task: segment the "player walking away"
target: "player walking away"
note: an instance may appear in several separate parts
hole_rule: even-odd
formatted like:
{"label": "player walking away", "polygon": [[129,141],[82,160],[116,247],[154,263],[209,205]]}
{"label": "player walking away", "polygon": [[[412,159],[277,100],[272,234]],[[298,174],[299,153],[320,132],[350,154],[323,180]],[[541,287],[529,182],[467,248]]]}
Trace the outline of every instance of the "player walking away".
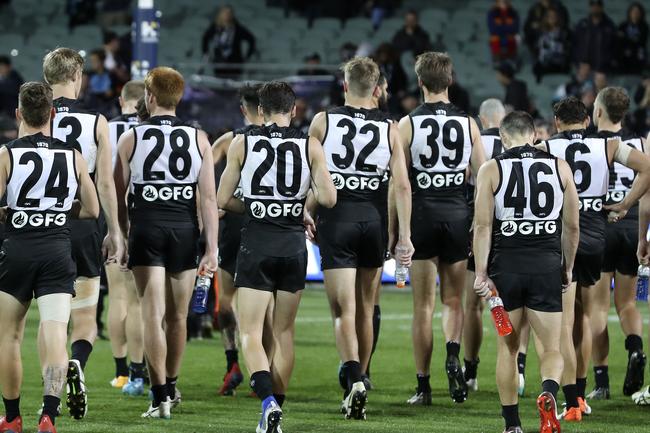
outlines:
{"label": "player walking away", "polygon": [[[220,208],[235,212],[245,212],[247,216],[241,238],[241,244],[236,265],[237,309],[243,350],[251,377],[251,387],[262,402],[262,417],[256,429],[258,433],[281,433],[282,406],[294,363],[294,323],[305,282],[307,258],[303,221],[303,208],[310,188],[319,204],[331,208],[336,202],[336,191],[328,172],[320,142],[289,126],[295,113],[295,94],[288,84],[281,82],[263,84],[259,94],[260,112],[264,118],[264,125],[235,136],[228,153],[228,162],[220,184],[218,199]],[[267,309],[274,297],[273,333],[276,346],[271,361],[264,349],[262,336]],[[244,201],[234,196],[241,180]]]}
{"label": "player walking away", "polygon": [[[46,54],[43,63],[43,70],[45,81],[52,86],[56,115],[53,121],[52,136],[65,142],[67,146],[80,151],[86,161],[90,176],[95,182],[105,220],[71,221],[70,226],[73,257],[77,268],[75,286],[76,295],[72,301],[71,355],[69,364],[66,402],[71,415],[76,419],[82,419],[87,411],[87,398],[83,371],[92,350],[97,334],[96,312],[100,288],[100,274],[104,255],[109,263],[115,263],[124,252],[124,242],[119,230],[115,187],[112,175],[111,150],[107,121],[102,115],[88,112],[80,108],[77,101],[82,83],[83,58],[74,50],[66,48],[59,48]],[[109,233],[101,247],[105,223]]]}
{"label": "player walking away", "polygon": [[325,283],[333,319],[337,347],[345,372],[347,385],[342,409],[347,418],[364,419],[367,395],[361,374],[366,371],[373,344],[373,314],[377,289],[386,250],[385,237],[382,233],[382,203],[380,184],[386,172],[390,169],[398,222],[394,226],[400,232],[391,236],[391,243],[398,253],[397,260],[409,266],[412,252],[409,227],[411,208],[410,190],[404,159],[397,128],[388,115],[377,109],[375,99],[381,92],[378,85],[380,74],[377,64],[367,57],[357,57],[343,65],[344,79],[345,105],[316,115],[310,128],[310,134],[322,141],[328,168],[337,189],[337,205],[331,209],[319,209],[317,231]]}
{"label": "player walking away", "polygon": [[[71,298],[74,293],[75,266],[72,257],[68,217],[97,219],[99,207],[94,187],[82,155],[63,142],[51,137],[50,130],[54,113],[51,88],[45,83],[30,82],[21,85],[16,116],[20,126],[19,138],[0,149],[0,195],[7,194],[7,207],[2,210],[5,226],[5,238],[0,251],[0,322],[3,332],[0,342],[0,380],[6,416],[0,418],[0,432],[22,433],[22,420],[19,408],[22,375],[21,346],[27,314],[32,298],[36,298],[40,315],[38,346],[44,387],[43,396],[43,407],[38,426],[38,433],[57,433],[54,424],[59,412],[60,397],[68,369],[67,338],[67,326],[70,315]],[[78,191],[79,202],[74,200]]]}
{"label": "player walking away", "polygon": [[400,121],[400,133],[410,169],[414,212],[411,224],[415,249],[411,278],[414,299],[413,342],[418,385],[414,396],[408,400],[409,404],[431,405],[430,366],[433,347],[432,318],[435,304],[436,282],[436,266],[440,268],[440,288],[443,307],[443,326],[447,355],[445,364],[451,398],[459,404],[466,400],[468,391],[459,357],[463,323],[462,294],[465,284],[469,246],[470,212],[466,197],[467,168],[475,175],[485,158],[479,129],[474,120],[449,102],[447,89],[452,84],[452,61],[446,53],[428,52],[418,57],[414,68],[426,102]]}
{"label": "player walking away", "polygon": [[[466,285],[465,312],[463,327],[463,339],[465,343],[464,352],[464,375],[468,388],[473,391],[478,391],[477,369],[480,361],[479,353],[483,337],[483,325],[482,321],[483,305],[481,298],[476,295],[473,289],[474,277],[474,259],[471,255],[468,260]],[[481,133],[481,140],[486,158],[494,158],[502,152],[503,147],[499,131],[499,127],[506,113],[505,108],[500,100],[491,98],[482,102],[479,109],[479,117],[483,129]],[[470,179],[467,186],[467,197],[470,208],[470,214],[469,221],[472,222],[474,210],[474,180]]]}
{"label": "player walking away", "polygon": [[[610,291],[612,279],[614,279],[614,302],[624,335],[626,336],[625,347],[628,352],[628,364],[623,389],[624,395],[630,395],[640,390],[643,384],[646,357],[643,352],[642,327],[642,318],[636,306],[636,289],[638,260],[636,254],[639,234],[638,213],[638,206],[634,205],[621,221],[607,224],[605,255],[599,283],[588,294],[592,310],[590,315],[593,344],[592,358],[596,384],[594,390],[588,395],[589,399],[610,399],[608,367],[609,339],[607,326],[610,304]],[[615,137],[620,138],[622,145],[630,146],[644,153],[644,139],[622,130],[621,122],[629,108],[630,100],[625,90],[617,87],[609,87],[602,90],[598,96],[594,109],[593,118],[595,124],[598,128],[599,136],[608,139]],[[618,163],[610,167],[607,204],[614,204],[620,202],[627,195],[635,178],[634,171]]]}
{"label": "player walking away", "polygon": [[212,157],[208,140],[204,132],[184,124],[175,116],[175,109],[183,94],[184,81],[180,73],[170,68],[160,67],[151,70],[145,78],[145,98],[150,119],[124,133],[119,139],[115,178],[118,196],[125,197],[127,186],[129,197],[128,222],[126,204],[120,199],[120,223],[126,237],[128,223],[129,260],[140,299],[144,324],[144,349],[149,371],[153,398],[150,408],[141,416],[147,418],[170,418],[170,409],[180,403],[180,393],[175,389],[186,342],[188,309],[197,270],[198,247],[197,190],[207,248],[198,266],[199,273],[216,271],[216,260],[218,221]]}
{"label": "player walking away", "polygon": [[573,172],[580,203],[580,241],[573,270],[573,282],[563,294],[562,352],[564,359],[562,382],[567,406],[562,417],[568,421],[581,421],[583,414],[591,414],[591,409],[585,399],[586,378],[591,352],[590,316],[593,305],[589,303],[589,294],[600,277],[605,244],[606,215],[603,211],[608,185],[610,164],[616,161],[638,172],[637,178],[623,201],[608,207],[611,220],[621,219],[646,191],[650,177],[650,159],[630,146],[620,145],[619,139],[609,140],[598,136],[586,137],[585,129],[589,122],[589,116],[583,103],[575,97],[568,97],[554,105],[555,122],[559,133],[539,145],[555,156],[567,161]]}
{"label": "player walking away", "polygon": [[560,425],[556,415],[556,399],[564,361],[560,352],[560,337],[562,318],[562,289],[568,285],[579,239],[579,226],[578,197],[569,165],[544,151],[531,147],[535,137],[534,121],[526,112],[517,111],[508,114],[503,121],[499,131],[505,151],[483,166],[478,174],[473,248],[476,262],[476,279],[474,285],[477,295],[488,298],[498,291],[513,326],[513,332],[505,337],[498,337],[496,375],[506,433],[522,433],[518,410],[516,362],[522,321],[527,319],[540,340],[540,368],[542,379],[542,391],[537,400],[541,423],[540,433],[560,433]]}
{"label": "player walking away", "polygon": [[[144,391],[145,371],[143,348],[143,331],[141,311],[134,280],[130,271],[124,273],[120,268],[118,263],[105,266],[109,289],[108,330],[116,369],[115,376],[110,385],[119,389],[128,395],[142,395]],[[122,114],[108,122],[110,142],[112,147],[112,160],[114,168],[117,155],[117,143],[120,136],[125,132],[139,123],[136,106],[138,102],[144,95],[144,83],[140,81],[129,81],[123,87],[119,98]],[[127,366],[127,352],[131,363]]]}
{"label": "player walking away", "polygon": [[[219,265],[218,272],[219,286],[217,322],[221,332],[227,362],[226,373],[219,391],[219,395],[232,395],[244,378],[239,365],[236,337],[237,331],[237,322],[233,307],[236,290],[234,283],[234,278],[241,237],[241,230],[244,224],[245,214],[225,211],[220,220],[220,227],[218,255]],[[247,123],[245,127],[225,133],[215,141],[212,147],[213,159],[215,166],[225,159],[233,139],[238,135],[243,134],[263,124],[263,117],[258,113],[260,85],[244,85],[240,90],[240,109]],[[270,320],[264,330],[264,345],[270,356],[273,340]],[[239,186],[234,195],[241,199],[241,190]]]}

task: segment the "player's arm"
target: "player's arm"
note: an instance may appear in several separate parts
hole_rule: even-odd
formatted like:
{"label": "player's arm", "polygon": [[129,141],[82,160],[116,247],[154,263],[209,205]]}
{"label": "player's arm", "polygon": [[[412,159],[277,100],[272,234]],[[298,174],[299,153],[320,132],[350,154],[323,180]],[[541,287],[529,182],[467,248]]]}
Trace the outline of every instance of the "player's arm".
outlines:
{"label": "player's arm", "polygon": [[488,264],[488,259],[491,247],[492,228],[495,204],[494,201],[494,193],[498,180],[498,169],[496,161],[490,160],[479,169],[476,182],[476,191],[474,225],[473,250],[475,261],[475,271],[476,279],[474,285],[474,289],[477,294],[482,297],[489,296],[491,290],[494,290],[494,285],[488,276],[487,270]]}
{"label": "player's arm", "polygon": [[558,159],[558,164],[559,172],[564,191],[564,195],[562,215],[562,234],[563,270],[564,270],[563,283],[567,286],[571,283],[572,277],[572,271],[576,253],[579,242],[579,201],[572,171],[568,164],[564,160]]}
{"label": "player's arm", "polygon": [[73,218],[84,219],[95,219],[99,217],[100,208],[94,184],[88,173],[87,165],[81,153],[74,149],[75,164],[77,172],[78,184],[78,191],[79,199],[74,201],[71,213]]}
{"label": "player's arm", "polygon": [[[399,223],[397,207],[397,203],[395,199],[395,187],[392,175],[389,182],[388,195],[388,224],[389,246],[389,251],[393,253],[399,234]],[[403,150],[403,155],[408,175],[411,162],[410,146],[413,132],[410,116],[405,116],[398,122],[398,130],[400,139],[400,143]]]}
{"label": "player's arm", "polygon": [[394,203],[393,207],[396,209],[398,228],[397,227],[398,237],[394,254],[400,249],[400,254],[394,257],[404,265],[410,266],[411,261],[414,250],[411,240],[411,218],[412,204],[411,187],[408,175],[408,171],[404,154],[404,146],[400,137],[398,126],[394,124],[390,124],[390,144],[392,148],[392,152],[390,160],[390,165],[394,198]]}
{"label": "player's arm", "polygon": [[484,148],[482,142],[480,131],[476,122],[473,118],[469,118],[470,126],[470,132],[472,140],[472,151],[470,160],[470,164],[472,172],[475,176],[478,173],[480,168],[486,160]]}
{"label": "player's arm", "polygon": [[[648,265],[650,261],[650,251],[647,236],[648,228],[650,224],[650,192],[646,192],[639,201],[639,221],[638,240],[637,257],[640,264]],[[643,144],[644,154],[649,155],[650,153],[650,134]]]}
{"label": "player's arm", "polygon": [[[604,207],[610,211],[609,217],[611,221],[617,221],[623,218],[631,207],[638,202],[641,197],[647,192],[650,187],[650,157],[639,151],[623,143],[619,139],[608,140],[608,150],[611,155],[613,154],[613,160],[622,164],[635,171],[637,175],[628,193],[620,203]],[[610,162],[612,157],[610,156]]]}
{"label": "player's arm", "polygon": [[234,197],[235,192],[240,180],[242,166],[244,154],[244,135],[239,135],[234,138],[231,144],[228,151],[226,167],[221,177],[219,188],[217,194],[217,203],[220,209],[224,209],[230,211],[240,213],[245,213],[245,208],[244,203],[240,200]]}
{"label": "player's arm", "polygon": [[104,116],[99,115],[96,131],[98,141],[96,161],[96,184],[101,206],[103,210],[108,228],[108,234],[102,247],[107,263],[112,263],[117,261],[123,254],[125,248],[122,236],[120,234],[120,227],[118,219],[117,199],[112,167],[112,151],[109,136],[108,122]]}
{"label": "player's arm", "polygon": [[326,112],[320,112],[315,115],[313,119],[308,132],[309,136],[315,138],[322,143],[325,137],[327,122]]}
{"label": "player's arm", "polygon": [[[11,160],[9,152],[5,146],[0,148],[0,197],[4,196],[6,189],[9,176],[11,169]],[[0,210],[0,223],[4,223],[6,219],[7,213],[7,207],[2,207]]]}
{"label": "player's arm", "polygon": [[218,217],[218,212],[215,187],[214,170],[214,165],[209,141],[205,132],[199,130],[198,137],[198,145],[203,158],[198,180],[199,206],[203,228],[203,232],[206,240],[206,250],[199,264],[198,271],[199,275],[215,272],[217,267]]}
{"label": "player's arm", "polygon": [[117,155],[113,178],[116,190],[117,203],[118,217],[119,225],[124,238],[128,238],[129,225],[127,207],[127,193],[131,175],[130,170],[129,161],[134,151],[134,131],[131,129],[121,135],[118,141]]}
{"label": "player's arm", "polygon": [[228,150],[230,145],[234,138],[234,132],[230,131],[218,137],[212,145],[212,156],[214,165],[218,165],[221,160],[227,157]]}
{"label": "player's arm", "polygon": [[337,192],[332,180],[326,164],[325,157],[322,146],[319,140],[314,137],[310,137],[308,143],[311,168],[311,189],[314,199],[319,205],[330,209],[336,205],[337,197]]}

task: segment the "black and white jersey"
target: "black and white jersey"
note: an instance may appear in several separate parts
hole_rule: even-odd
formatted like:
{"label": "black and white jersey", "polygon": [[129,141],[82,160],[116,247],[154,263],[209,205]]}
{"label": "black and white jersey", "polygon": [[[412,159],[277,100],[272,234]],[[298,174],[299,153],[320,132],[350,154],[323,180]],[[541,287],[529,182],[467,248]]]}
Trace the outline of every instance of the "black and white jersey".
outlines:
{"label": "black and white jersey", "polygon": [[379,208],[386,192],[379,186],[388,170],[391,156],[390,129],[391,120],[388,114],[377,109],[354,108],[349,106],[343,106],[326,111],[327,125],[325,136],[322,144],[328,168],[337,191],[337,204],[333,209],[322,210],[323,215],[347,221],[367,221],[380,219]]}
{"label": "black and white jersey", "polygon": [[308,136],[300,131],[290,127],[281,127],[274,125],[256,127],[245,133],[245,154],[241,172],[241,185],[247,215],[250,222],[258,223],[291,231],[303,232],[303,210],[311,179],[311,172],[308,154]]}
{"label": "black and white jersey", "polygon": [[78,101],[62,97],[54,99],[53,103],[56,113],[52,125],[52,133],[53,137],[65,142],[68,146],[81,152],[87,164],[89,172],[91,176],[95,174],[98,143],[97,132],[97,126],[99,114],[90,112],[80,107]]}
{"label": "black and white jersey", "polygon": [[579,252],[589,252],[596,253],[604,248],[606,215],[603,208],[607,193],[609,177],[609,166],[607,150],[607,141],[603,138],[595,136],[587,136],[583,130],[567,131],[555,135],[545,142],[548,151],[555,156],[564,160],[568,163],[572,170],[579,199],[580,213],[580,241]]}
{"label": "black and white jersey", "polygon": [[74,151],[66,143],[39,133],[17,139],[7,144],[11,165],[7,186],[7,201],[8,211],[6,228],[6,237],[21,237],[69,239],[68,215],[78,189],[78,182]]}
{"label": "black and white jersey", "polygon": [[112,150],[112,167],[115,167],[117,155],[117,146],[119,138],[123,133],[140,123],[137,116],[134,112],[133,114],[124,114],[112,119],[108,122],[109,132],[109,139]]}
{"label": "black and white jersey", "polygon": [[[243,127],[236,129],[232,131],[233,135],[233,139],[238,135],[244,135],[248,132],[254,129],[259,128],[259,125],[250,124]],[[243,193],[242,189],[241,178],[233,196],[243,202]],[[240,214],[233,214],[237,216],[243,216]]]}
{"label": "black and white jersey", "polygon": [[134,128],[134,150],[129,161],[131,176],[130,182],[129,207],[131,220],[144,223],[154,221],[177,227],[197,226],[196,192],[202,160],[198,144],[198,129],[188,126],[175,116],[155,116]]}
{"label": "black and white jersey", "polygon": [[529,145],[508,149],[495,158],[499,171],[499,183],[494,195],[494,209],[492,252],[492,260],[503,270],[504,266],[514,269],[524,270],[531,267],[544,267],[551,270],[561,265],[561,216],[564,200],[564,190],[559,173],[558,160],[550,154]]}
{"label": "black and white jersey", "polygon": [[489,128],[481,131],[481,140],[485,155],[486,160],[493,159],[504,151],[503,146],[500,135],[499,128]]}
{"label": "black and white jersey", "polygon": [[466,195],[467,173],[472,151],[471,130],[470,118],[462,111],[449,103],[438,102],[436,103],[425,103],[409,114],[412,126],[412,139],[410,144],[411,172],[410,176],[414,200],[419,207],[425,207],[433,220],[442,221],[466,218],[469,213]]}

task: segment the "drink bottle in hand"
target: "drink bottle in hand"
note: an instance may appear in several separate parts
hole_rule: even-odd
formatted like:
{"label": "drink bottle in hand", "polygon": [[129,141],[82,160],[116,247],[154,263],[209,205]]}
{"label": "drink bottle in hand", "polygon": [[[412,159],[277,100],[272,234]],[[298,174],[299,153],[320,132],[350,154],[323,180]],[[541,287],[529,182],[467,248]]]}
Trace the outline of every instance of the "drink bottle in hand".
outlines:
{"label": "drink bottle in hand", "polygon": [[638,276],[637,285],[636,300],[641,301],[647,302],[648,298],[649,290],[648,292],[650,273],[650,267],[646,265],[640,265],[638,268]]}
{"label": "drink bottle in hand", "polygon": [[504,308],[503,300],[493,291],[491,297],[487,299],[488,305],[492,315],[492,318],[499,336],[506,336],[512,333],[513,329],[507,312]]}
{"label": "drink bottle in hand", "polygon": [[396,264],[395,273],[396,286],[399,288],[404,288],[406,284],[406,280],[408,279],[409,270],[407,266],[402,265],[399,260],[399,258],[404,252],[404,248],[400,247],[396,247],[395,252],[395,260]]}
{"label": "drink bottle in hand", "polygon": [[205,314],[207,311],[207,304],[208,300],[209,290],[211,286],[211,281],[212,275],[208,274],[203,274],[198,277],[194,291],[192,303],[192,311],[197,314]]}

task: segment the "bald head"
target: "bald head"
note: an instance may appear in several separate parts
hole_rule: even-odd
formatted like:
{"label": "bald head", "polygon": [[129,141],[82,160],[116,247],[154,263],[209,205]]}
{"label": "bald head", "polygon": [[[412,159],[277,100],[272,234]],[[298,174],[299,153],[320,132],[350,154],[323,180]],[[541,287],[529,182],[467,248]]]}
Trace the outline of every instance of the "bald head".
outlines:
{"label": "bald head", "polygon": [[493,128],[498,128],[506,114],[504,106],[501,101],[495,98],[491,98],[482,102],[479,111],[479,118],[484,129]]}

